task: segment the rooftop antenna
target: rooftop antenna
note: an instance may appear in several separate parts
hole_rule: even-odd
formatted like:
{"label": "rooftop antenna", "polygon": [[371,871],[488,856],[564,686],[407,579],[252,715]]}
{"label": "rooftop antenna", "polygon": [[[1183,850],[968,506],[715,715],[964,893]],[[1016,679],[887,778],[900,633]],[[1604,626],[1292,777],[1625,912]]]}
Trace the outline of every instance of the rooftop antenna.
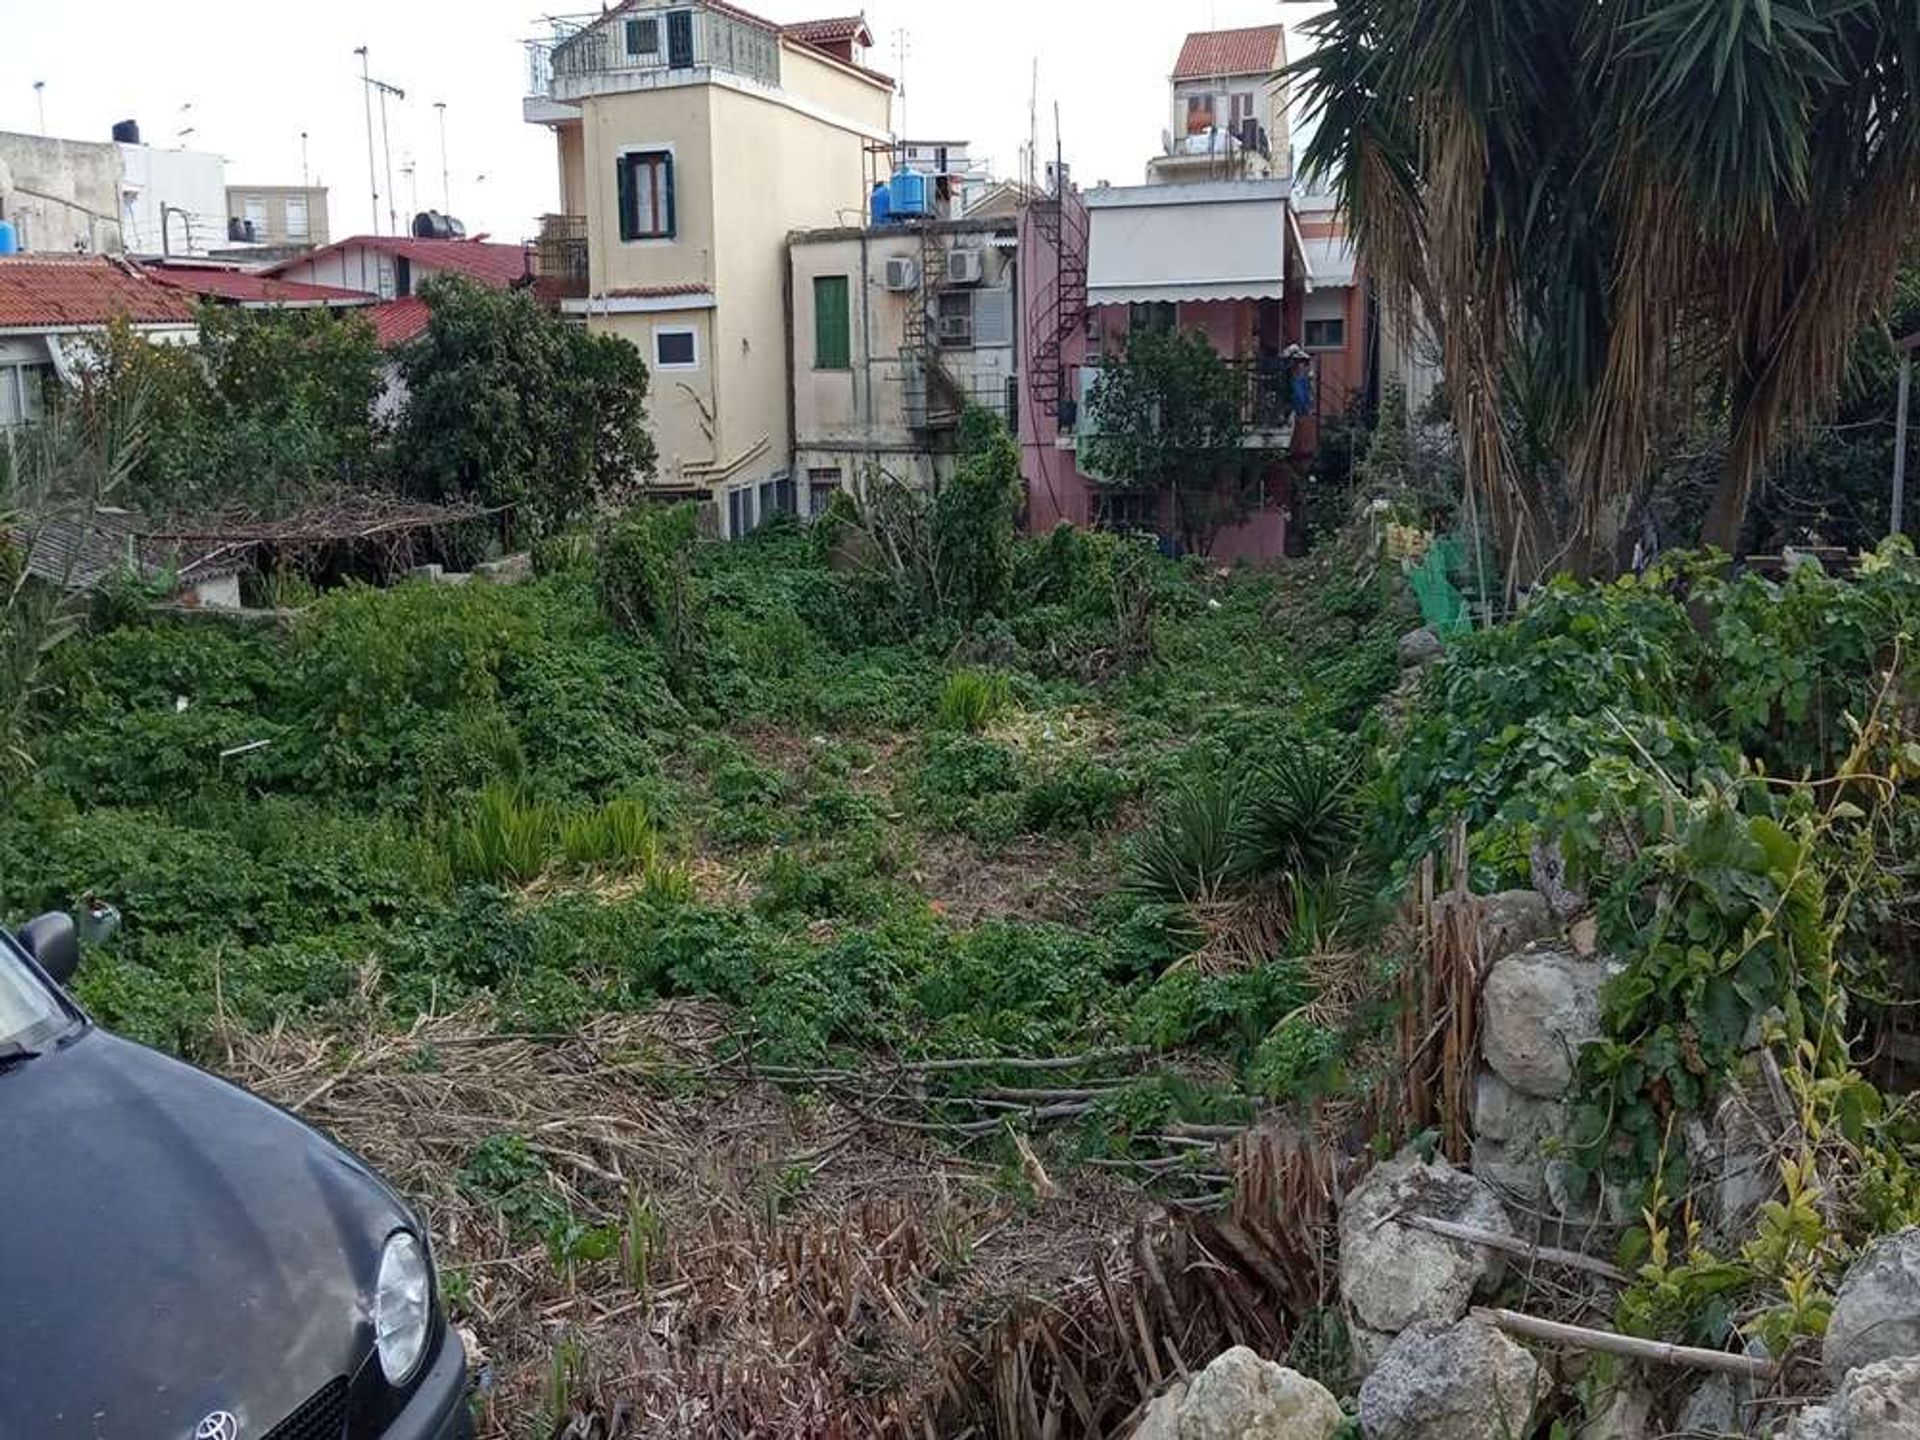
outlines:
{"label": "rooftop antenna", "polygon": [[184,102],[180,107],[181,127],[176,133],[177,148],[184,149],[187,139],[197,133],[197,128],[190,123],[191,117],[190,113],[193,108],[193,102]]}
{"label": "rooftop antenna", "polygon": [[405,157],[402,162],[401,173],[409,187],[410,211],[417,215],[419,211],[417,191],[417,166],[411,157]]}
{"label": "rooftop antenna", "polygon": [[363,96],[365,103],[366,126],[371,202],[371,223],[374,233],[379,234],[379,206],[380,196],[374,151],[372,112],[372,83],[369,71],[368,48],[364,45],[355,49],[354,53],[362,59],[363,77]]}
{"label": "rooftop antenna", "polygon": [[1030,121],[1025,170],[1022,179],[1029,191],[1037,190],[1039,174],[1038,149],[1038,81],[1040,66],[1039,56],[1036,52],[1032,61],[1032,82],[1030,97],[1029,117]]}
{"label": "rooftop antenna", "polygon": [[33,87],[37,101],[39,121],[39,133],[43,136],[47,134],[44,94],[46,81],[42,80],[34,80]]}
{"label": "rooftop antenna", "polygon": [[401,235],[397,214],[397,193],[394,186],[387,104],[390,95],[397,100],[405,101],[405,90],[378,79],[371,79],[370,83],[379,95],[382,145],[385,161],[389,217],[391,234]]}
{"label": "rooftop antenna", "polygon": [[302,150],[302,189],[311,188],[309,168],[309,134],[304,129],[300,134]]}
{"label": "rooftop antenna", "polygon": [[907,63],[911,55],[911,33],[904,27],[899,27],[894,31],[897,83],[900,100],[900,133],[903,139],[910,135],[907,123],[907,102],[908,90],[906,81]]}
{"label": "rooftop antenna", "polygon": [[446,121],[446,101],[434,102],[434,107],[438,113],[443,185],[443,212],[451,216],[450,184],[448,160]]}

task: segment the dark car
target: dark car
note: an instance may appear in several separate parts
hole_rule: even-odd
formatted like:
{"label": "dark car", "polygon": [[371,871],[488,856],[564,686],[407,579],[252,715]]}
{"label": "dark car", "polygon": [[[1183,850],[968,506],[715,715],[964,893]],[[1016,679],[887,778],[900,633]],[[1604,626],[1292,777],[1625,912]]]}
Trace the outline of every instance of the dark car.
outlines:
{"label": "dark car", "polygon": [[360,1160],[285,1112],[217,1078],[98,1028],[62,988],[80,962],[76,926],[67,916],[48,916],[0,939],[0,1440],[372,1440],[439,1440],[472,1436],[464,1349],[442,1315],[426,1229],[412,1209]]}

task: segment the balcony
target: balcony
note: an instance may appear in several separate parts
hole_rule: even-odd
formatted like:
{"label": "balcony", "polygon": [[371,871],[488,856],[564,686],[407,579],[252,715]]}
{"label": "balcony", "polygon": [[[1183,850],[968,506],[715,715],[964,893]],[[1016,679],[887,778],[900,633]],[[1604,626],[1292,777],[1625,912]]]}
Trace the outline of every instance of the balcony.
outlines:
{"label": "balcony", "polygon": [[[1241,424],[1246,428],[1242,444],[1249,450],[1289,452],[1296,419],[1290,375],[1284,362],[1255,359],[1226,360],[1228,382],[1238,399]],[[1078,366],[1075,404],[1071,427],[1075,442],[1096,433],[1089,399],[1102,367],[1099,363]]]}
{"label": "balcony", "polygon": [[624,13],[555,18],[551,37],[525,42],[528,70],[525,109],[528,120],[547,122],[568,118],[571,108],[591,96],[701,83],[717,70],[776,88],[781,83],[779,37],[774,28],[721,9],[696,6],[683,11],[663,12],[658,18]]}
{"label": "balcony", "polygon": [[534,255],[536,287],[543,297],[562,300],[583,298],[590,294],[590,276],[587,220],[585,216],[550,214],[542,218]]}

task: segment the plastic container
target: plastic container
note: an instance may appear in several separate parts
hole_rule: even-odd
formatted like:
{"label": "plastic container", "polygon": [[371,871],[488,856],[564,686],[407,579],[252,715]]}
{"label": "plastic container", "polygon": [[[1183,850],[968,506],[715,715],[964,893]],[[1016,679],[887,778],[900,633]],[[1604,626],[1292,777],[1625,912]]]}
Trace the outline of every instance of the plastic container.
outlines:
{"label": "plastic container", "polygon": [[0,256],[14,255],[18,253],[19,247],[17,232],[14,226],[11,222],[0,220]]}
{"label": "plastic container", "polygon": [[904,166],[893,174],[890,187],[890,199],[891,211],[894,218],[906,218],[923,217],[931,213],[927,177]]}
{"label": "plastic container", "polygon": [[887,182],[877,182],[870,197],[871,223],[876,227],[888,225],[892,219],[892,205],[890,188]]}

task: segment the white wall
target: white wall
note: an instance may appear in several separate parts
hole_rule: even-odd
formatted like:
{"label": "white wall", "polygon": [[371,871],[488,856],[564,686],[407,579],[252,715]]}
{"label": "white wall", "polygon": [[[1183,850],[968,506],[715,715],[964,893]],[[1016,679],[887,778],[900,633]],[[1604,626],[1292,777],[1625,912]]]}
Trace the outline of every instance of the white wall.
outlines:
{"label": "white wall", "polygon": [[[146,255],[200,255],[227,243],[227,189],[221,156],[188,150],[165,150],[143,145],[120,145],[123,166],[121,211],[125,245],[130,253]],[[162,206],[186,215],[171,214],[171,233],[162,238]]]}

